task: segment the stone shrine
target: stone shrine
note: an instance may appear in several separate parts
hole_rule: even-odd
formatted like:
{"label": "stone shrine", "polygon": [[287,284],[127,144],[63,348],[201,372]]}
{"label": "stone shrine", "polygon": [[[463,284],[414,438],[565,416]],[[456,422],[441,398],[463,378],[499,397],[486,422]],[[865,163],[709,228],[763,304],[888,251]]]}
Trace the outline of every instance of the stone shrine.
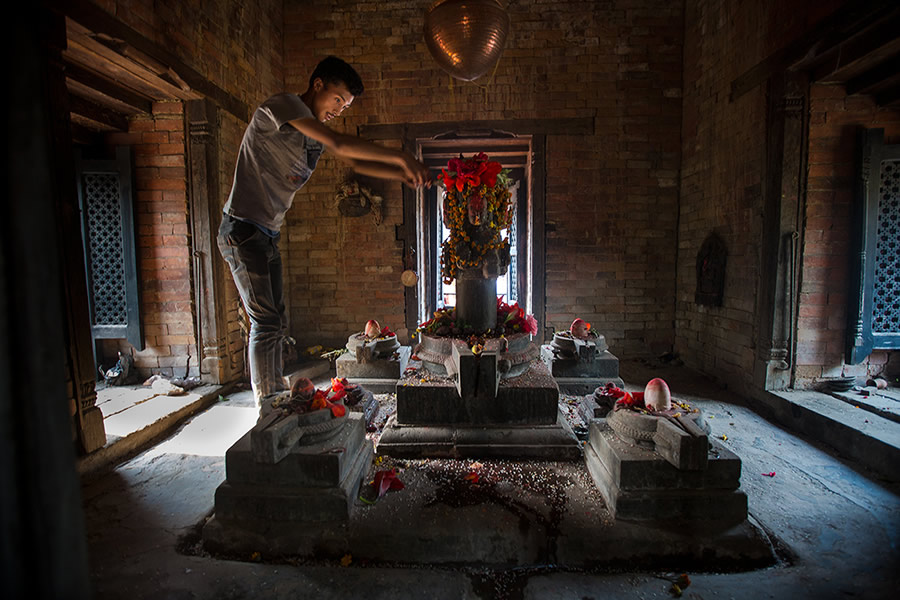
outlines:
{"label": "stone shrine", "polygon": [[347,352],[338,357],[335,363],[337,377],[347,379],[350,383],[364,386],[368,390],[375,393],[383,393],[392,392],[407,366],[411,353],[410,347],[401,345],[394,333],[386,331],[384,335],[377,334],[370,336],[364,331],[350,335],[346,345]]}
{"label": "stone shrine", "polygon": [[444,283],[456,282],[456,306],[435,311],[435,317],[421,326],[421,341],[414,350],[417,370],[401,379],[397,386],[397,412],[387,424],[377,447],[378,454],[412,457],[436,456],[453,457],[578,458],[582,450],[559,408],[559,388],[547,368],[539,359],[539,351],[530,338],[538,331],[536,320],[515,303],[510,306],[497,297],[497,279],[510,265],[509,240],[501,237],[513,218],[507,175],[500,165],[482,153],[468,159],[451,159],[439,178],[445,190],[441,216],[450,236],[442,243],[441,272]]}
{"label": "stone shrine", "polygon": [[268,532],[294,529],[320,523],[339,523],[348,521],[360,484],[371,466],[374,454],[371,442],[366,439],[364,415],[348,411],[341,400],[330,406],[302,414],[288,412],[280,408],[289,396],[284,393],[267,397],[268,407],[260,421],[226,452],[226,480],[216,489],[214,517],[203,527],[203,538],[208,547],[228,549],[233,540],[257,536],[265,538]]}
{"label": "stone shrine", "polygon": [[747,496],[740,488],[741,459],[715,439],[710,439],[702,414],[682,404],[671,410],[655,413],[640,412],[618,406],[604,419],[595,419],[590,422],[589,442],[585,447],[585,461],[592,478],[602,495],[612,515],[617,519],[655,521],[678,520],[720,526],[738,525],[747,519]]}
{"label": "stone shrine", "polygon": [[610,383],[621,387],[623,382],[619,375],[619,359],[610,352],[604,336],[583,327],[579,330],[579,322],[584,322],[577,318],[569,330],[555,333],[552,342],[541,346],[541,357],[555,379],[561,391],[572,394],[586,394],[600,386]]}

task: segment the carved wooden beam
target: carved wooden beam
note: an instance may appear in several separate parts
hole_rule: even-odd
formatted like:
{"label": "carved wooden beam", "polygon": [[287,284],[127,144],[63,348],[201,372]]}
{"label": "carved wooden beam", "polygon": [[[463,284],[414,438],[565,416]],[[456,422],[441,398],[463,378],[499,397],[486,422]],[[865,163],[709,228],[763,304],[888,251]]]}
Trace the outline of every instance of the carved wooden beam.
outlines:
{"label": "carved wooden beam", "polygon": [[[144,64],[142,68],[160,81],[166,83],[165,88],[173,94],[166,99],[179,98],[190,100],[204,96],[210,98],[225,110],[246,123],[250,117],[250,109],[246,103],[209,81],[206,77],[187,65],[172,52],[127,26],[112,15],[90,2],[74,2],[63,0],[47,0],[50,6],[87,30],[112,40],[117,40],[131,48],[131,63],[137,65],[143,60],[146,64],[149,58],[166,68],[165,77],[160,73],[155,73]],[[186,85],[193,92],[186,92],[182,87]],[[107,46],[103,46],[110,51],[123,56]]]}

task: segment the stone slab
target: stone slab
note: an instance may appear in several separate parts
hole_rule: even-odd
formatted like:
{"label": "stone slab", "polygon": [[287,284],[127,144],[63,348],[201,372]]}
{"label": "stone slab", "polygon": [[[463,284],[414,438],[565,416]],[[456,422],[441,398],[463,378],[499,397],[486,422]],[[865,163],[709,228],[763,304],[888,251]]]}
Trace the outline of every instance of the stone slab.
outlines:
{"label": "stone slab", "polygon": [[707,469],[700,471],[682,471],[673,466],[654,451],[624,442],[602,421],[596,421],[591,424],[589,432],[589,444],[597,458],[611,475],[617,487],[627,491],[673,489],[705,489],[736,490],[740,484],[741,462],[739,457],[715,440],[710,440]]}
{"label": "stone slab", "polygon": [[875,386],[868,386],[861,390],[855,390],[843,392],[831,392],[831,395],[855,407],[861,408],[882,417],[900,423],[900,391],[891,388],[880,390]]}
{"label": "stone slab", "polygon": [[396,388],[397,398],[397,422],[403,425],[553,425],[557,420],[559,391],[546,366],[539,361],[533,361],[528,371],[518,377],[500,380],[496,398],[484,396],[460,398],[453,379],[431,376],[421,379],[414,375],[401,380]]}
{"label": "stone slab", "polygon": [[394,416],[387,422],[376,449],[377,454],[406,458],[436,457],[469,458],[534,458],[548,460],[572,460],[580,458],[582,454],[581,446],[561,412],[557,408],[557,420],[553,425],[521,426],[462,427],[448,426],[414,426],[398,424]]}
{"label": "stone slab", "polygon": [[338,357],[335,364],[337,378],[346,378],[352,383],[358,383],[358,379],[391,379],[396,380],[400,378],[407,366],[411,353],[411,347],[402,345],[396,352],[394,357],[374,360],[366,362],[358,362],[355,356],[350,353],[345,353]]}
{"label": "stone slab", "polygon": [[[501,568],[558,565],[572,569],[640,564],[642,569],[683,569],[689,563],[693,573],[704,568],[720,570],[728,565],[763,566],[773,563],[770,541],[747,520],[735,526],[692,524],[691,528],[645,521],[614,520],[610,514],[581,462],[485,461],[480,467],[482,479],[477,485],[462,479],[471,467],[470,460],[458,465],[453,461],[432,461],[402,470],[399,476],[406,486],[403,490],[390,492],[373,504],[356,503],[348,521],[315,522],[298,525],[285,520],[221,522],[217,514],[203,529],[204,550],[246,557],[261,551],[266,562],[279,555],[337,560],[350,553],[354,566],[368,561],[451,567],[462,565]],[[417,597],[434,597],[433,590],[422,591]]]}
{"label": "stone slab", "polygon": [[365,442],[347,462],[348,466],[343,477],[335,487],[312,487],[288,479],[288,475],[284,473],[278,484],[264,485],[256,483],[232,483],[230,476],[217,488],[215,496],[215,515],[221,521],[249,522],[272,521],[299,523],[346,521],[357,497],[360,484],[372,463],[374,453],[371,443]]}
{"label": "stone slab", "polygon": [[[662,418],[658,423],[656,432],[653,438],[656,452],[679,470],[704,470],[708,467],[709,444],[708,437],[705,432],[694,425],[690,432],[675,423]],[[693,425],[689,419],[686,423]]]}
{"label": "stone slab", "polygon": [[553,377],[576,378],[581,377],[603,379],[619,378],[619,359],[608,351],[601,352],[591,361],[579,360],[575,358],[570,359],[556,358],[549,343],[541,346],[541,357],[550,370]]}
{"label": "stone slab", "polygon": [[[739,524],[747,519],[747,495],[739,489],[681,488],[661,489],[663,488],[624,490],[618,486],[615,477],[596,453],[592,444],[585,447],[585,459],[589,473],[615,519],[655,521],[660,522],[686,521],[708,524],[712,522],[719,524]],[[665,465],[671,467],[668,463],[663,461]]]}
{"label": "stone slab", "polygon": [[336,434],[322,442],[309,445],[295,445],[280,462],[273,464],[261,463],[254,460],[249,431],[226,452],[226,476],[230,484],[239,485],[285,486],[292,487],[303,486],[312,488],[335,487],[345,478],[361,447],[366,443],[364,418],[361,414],[349,413],[346,424]]}

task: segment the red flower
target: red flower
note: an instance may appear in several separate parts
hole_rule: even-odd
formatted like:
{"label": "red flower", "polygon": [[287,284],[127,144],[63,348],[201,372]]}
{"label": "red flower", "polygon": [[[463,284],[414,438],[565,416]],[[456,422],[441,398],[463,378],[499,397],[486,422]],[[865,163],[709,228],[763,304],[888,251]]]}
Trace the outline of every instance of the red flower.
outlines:
{"label": "red flower", "polygon": [[528,315],[525,320],[525,332],[535,336],[538,332],[538,325],[536,320],[533,315]]}
{"label": "red flower", "polygon": [[489,187],[494,187],[496,184],[497,175],[502,171],[502,166],[499,162],[493,161],[485,163],[485,170],[482,176],[482,181]]}
{"label": "red flower", "polygon": [[382,497],[388,490],[402,490],[406,486],[399,480],[395,469],[378,471],[375,475],[374,485],[378,498]]}

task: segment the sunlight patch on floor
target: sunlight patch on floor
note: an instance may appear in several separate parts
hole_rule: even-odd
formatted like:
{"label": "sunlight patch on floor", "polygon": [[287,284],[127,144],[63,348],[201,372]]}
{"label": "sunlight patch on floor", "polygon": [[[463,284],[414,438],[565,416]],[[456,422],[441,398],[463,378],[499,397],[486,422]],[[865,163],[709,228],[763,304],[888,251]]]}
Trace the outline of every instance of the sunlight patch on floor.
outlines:
{"label": "sunlight patch on floor", "polygon": [[244,407],[230,406],[220,403],[195,417],[174,435],[148,452],[149,457],[164,454],[182,454],[204,456],[217,456],[224,457],[226,450],[255,425],[258,417],[258,410],[254,407]]}

